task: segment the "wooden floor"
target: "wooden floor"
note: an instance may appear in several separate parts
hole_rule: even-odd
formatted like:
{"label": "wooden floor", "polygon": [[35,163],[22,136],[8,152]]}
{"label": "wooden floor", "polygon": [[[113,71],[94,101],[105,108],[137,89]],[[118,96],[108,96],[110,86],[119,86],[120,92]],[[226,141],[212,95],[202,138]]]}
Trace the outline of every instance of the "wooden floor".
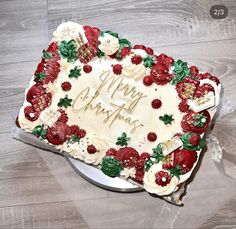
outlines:
{"label": "wooden floor", "polygon": [[[168,204],[157,198],[152,197],[145,192],[126,194],[108,192],[89,183],[76,174],[63,157],[34,148],[12,139],[11,129],[13,125],[13,117],[23,101],[24,92],[40,58],[41,50],[46,47],[49,40],[58,24],[65,20],[70,20],[84,24],[93,25],[105,29],[116,31],[126,37],[134,43],[143,43],[154,48],[159,52],[165,52],[175,58],[180,58],[200,67],[204,71],[209,71],[220,77],[224,87],[224,98],[236,107],[236,4],[234,0],[228,1],[194,0],[190,1],[134,0],[125,1],[111,0],[101,0],[97,1],[85,0],[60,0],[56,1],[50,0],[0,0],[0,123],[0,228],[110,228],[236,228],[236,111],[216,123],[212,134],[217,137],[224,148],[223,162],[216,165],[212,159],[214,149],[212,144],[208,145],[208,150],[205,154],[198,172],[188,187],[186,195],[183,200],[186,205],[182,208]],[[229,8],[229,16],[223,20],[211,19],[208,13],[211,5],[221,2]],[[221,168],[225,168],[224,174]]]}

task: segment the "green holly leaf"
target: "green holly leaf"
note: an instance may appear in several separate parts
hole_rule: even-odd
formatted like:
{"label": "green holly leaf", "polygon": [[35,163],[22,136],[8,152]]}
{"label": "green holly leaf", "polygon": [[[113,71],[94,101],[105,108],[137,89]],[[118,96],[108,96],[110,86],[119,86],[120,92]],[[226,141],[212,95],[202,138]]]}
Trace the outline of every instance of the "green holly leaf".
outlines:
{"label": "green holly leaf", "polygon": [[156,146],[157,147],[152,149],[153,151],[152,155],[150,156],[156,160],[154,161],[158,163],[158,162],[163,160],[164,156],[162,152],[162,144],[160,143]]}
{"label": "green holly leaf", "polygon": [[81,77],[81,70],[82,69],[78,68],[78,66],[75,66],[74,69],[71,69],[68,77],[71,78],[76,78],[77,79],[80,75]]}
{"label": "green holly leaf", "polygon": [[105,56],[105,53],[103,52],[99,49],[98,48],[96,56],[99,58],[100,58]]}
{"label": "green holly leaf", "polygon": [[47,52],[44,48],[43,53],[43,58],[47,60],[51,58],[52,57],[50,52]]}
{"label": "green holly leaf", "polygon": [[43,125],[38,125],[33,129],[32,133],[38,137],[44,139],[45,139],[45,137],[47,132],[46,128],[45,130]]}
{"label": "green holly leaf", "polygon": [[144,59],[143,57],[143,63],[146,68],[148,67],[151,68],[154,64],[154,60],[152,56],[151,55],[147,55]]}
{"label": "green holly leaf", "polygon": [[77,142],[79,145],[80,141],[80,137],[79,139],[76,135],[72,134],[74,135],[71,135],[69,140],[68,141],[68,142],[73,144],[73,143]]}
{"label": "green holly leaf", "polygon": [[165,125],[173,123],[171,122],[174,121],[173,116],[173,115],[164,114],[166,115],[162,116],[159,116],[159,119],[164,122]]}
{"label": "green holly leaf", "polygon": [[174,166],[176,167],[170,168],[168,170],[170,173],[171,177],[176,176],[179,180],[179,175],[184,174],[184,171],[181,170],[179,166],[179,165]]}
{"label": "green holly leaf", "polygon": [[60,99],[59,104],[58,102],[58,107],[63,107],[68,108],[70,105],[71,107],[72,99],[69,99],[67,94],[66,96],[65,94],[65,97]]}
{"label": "green holly leaf", "polygon": [[127,135],[124,131],[121,136],[117,138],[117,140],[116,145],[125,146],[127,146],[128,143],[127,143],[130,139],[130,137],[127,137]]}
{"label": "green holly leaf", "polygon": [[205,117],[202,113],[198,114],[195,114],[193,118],[194,118],[194,120],[193,125],[199,127],[203,127],[206,123],[207,119],[206,115]]}
{"label": "green holly leaf", "polygon": [[154,163],[152,160],[145,160],[144,165],[144,171],[146,171],[147,172]]}
{"label": "green holly leaf", "polygon": [[190,71],[187,65],[187,62],[183,62],[182,60],[178,60],[173,64],[174,68],[173,73],[174,77],[171,82],[174,86],[175,85],[180,82],[184,80],[183,79],[190,73]]}
{"label": "green holly leaf", "polygon": [[40,80],[44,79],[45,75],[46,74],[42,71],[43,72],[37,73],[35,75],[35,80],[41,81]]}

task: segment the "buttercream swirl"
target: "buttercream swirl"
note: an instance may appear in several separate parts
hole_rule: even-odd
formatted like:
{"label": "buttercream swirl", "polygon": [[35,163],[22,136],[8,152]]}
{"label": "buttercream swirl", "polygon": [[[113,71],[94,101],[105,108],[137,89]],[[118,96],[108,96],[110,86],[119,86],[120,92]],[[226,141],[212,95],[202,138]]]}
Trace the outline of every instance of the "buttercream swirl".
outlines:
{"label": "buttercream swirl", "polygon": [[[145,172],[143,182],[144,180],[144,186],[145,190],[151,193],[156,194],[160,196],[168,195],[176,190],[177,186],[179,182],[179,179],[175,176],[172,177],[170,183],[169,183],[165,186],[162,187],[155,182],[156,179],[155,174],[160,171],[164,169],[162,169],[162,164],[160,161],[157,165],[157,163],[153,164],[147,172]],[[166,170],[164,171],[169,173],[169,171]]]}
{"label": "buttercream swirl", "polygon": [[107,33],[103,33],[103,35],[99,37],[99,39],[100,43],[98,47],[101,51],[107,55],[111,55],[115,53],[119,48],[119,39]]}
{"label": "buttercream swirl", "polygon": [[138,80],[144,77],[146,73],[146,69],[143,63],[137,64],[137,65],[132,63],[131,60],[132,56],[127,56],[122,62],[122,66],[123,68],[122,73],[123,73],[125,77],[130,78],[134,78],[132,79]]}

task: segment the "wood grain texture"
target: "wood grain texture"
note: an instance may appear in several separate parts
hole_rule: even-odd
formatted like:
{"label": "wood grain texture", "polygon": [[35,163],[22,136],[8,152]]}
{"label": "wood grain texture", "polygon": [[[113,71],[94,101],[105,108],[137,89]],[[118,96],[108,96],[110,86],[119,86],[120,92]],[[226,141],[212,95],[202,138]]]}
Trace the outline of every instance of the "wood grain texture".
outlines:
{"label": "wood grain texture", "polygon": [[[173,57],[185,60],[192,64],[199,66],[201,71],[209,71],[220,78],[224,87],[224,98],[232,103],[236,107],[236,4],[233,0],[216,1],[212,0],[190,0],[172,0],[168,1],[158,0],[137,1],[103,0],[99,1],[53,0],[34,1],[26,0],[1,0],[0,5],[0,105],[0,228],[6,229],[11,228],[236,228],[236,181],[230,177],[236,178],[236,117],[235,112],[218,121],[211,133],[218,138],[225,151],[221,164],[216,164],[212,159],[214,149],[211,143],[193,180],[187,187],[187,194],[184,198],[185,207],[181,208],[171,205],[151,196],[145,192],[126,194],[111,192],[101,189],[87,182],[74,172],[63,157],[26,145],[11,138],[11,130],[13,123],[13,114],[18,110],[24,99],[24,92],[40,58],[42,49],[46,47],[48,42],[57,26],[63,21],[71,20],[83,24],[98,26],[102,29],[115,31],[135,43],[143,43],[154,48],[159,52],[165,52]],[[229,9],[229,16],[223,20],[215,20],[210,17],[208,11],[213,4],[225,4]]]}

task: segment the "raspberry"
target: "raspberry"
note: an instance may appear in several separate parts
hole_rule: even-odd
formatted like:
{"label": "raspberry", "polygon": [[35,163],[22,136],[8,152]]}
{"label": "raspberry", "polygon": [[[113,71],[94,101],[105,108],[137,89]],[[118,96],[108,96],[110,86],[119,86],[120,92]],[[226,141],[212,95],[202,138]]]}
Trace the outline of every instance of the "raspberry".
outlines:
{"label": "raspberry", "polygon": [[142,57],[139,55],[134,55],[131,59],[131,61],[132,63],[137,65],[141,63],[142,63]]}
{"label": "raspberry", "polygon": [[87,65],[87,64],[83,66],[83,71],[86,73],[90,73],[92,70],[92,66],[91,65]]}
{"label": "raspberry", "polygon": [[147,139],[151,142],[152,142],[156,141],[157,137],[156,133],[152,132],[150,132],[149,134],[148,132]]}
{"label": "raspberry", "polygon": [[151,104],[153,109],[157,109],[160,108],[162,104],[161,100],[157,99],[154,99]]}
{"label": "raspberry", "polygon": [[135,175],[134,180],[137,182],[142,184],[143,183],[144,173],[143,171],[138,170]]}
{"label": "raspberry", "polygon": [[151,76],[145,76],[143,79],[143,84],[146,86],[151,86],[153,82],[153,80]]}
{"label": "raspberry", "polygon": [[93,154],[97,152],[97,150],[95,146],[94,145],[90,145],[87,147],[87,151],[89,154]]}
{"label": "raspberry", "polygon": [[122,73],[122,66],[120,64],[117,64],[113,65],[113,70],[114,74],[119,75]]}
{"label": "raspberry", "polygon": [[61,85],[62,90],[67,91],[69,91],[71,88],[71,83],[67,81],[65,83],[64,81]]}

